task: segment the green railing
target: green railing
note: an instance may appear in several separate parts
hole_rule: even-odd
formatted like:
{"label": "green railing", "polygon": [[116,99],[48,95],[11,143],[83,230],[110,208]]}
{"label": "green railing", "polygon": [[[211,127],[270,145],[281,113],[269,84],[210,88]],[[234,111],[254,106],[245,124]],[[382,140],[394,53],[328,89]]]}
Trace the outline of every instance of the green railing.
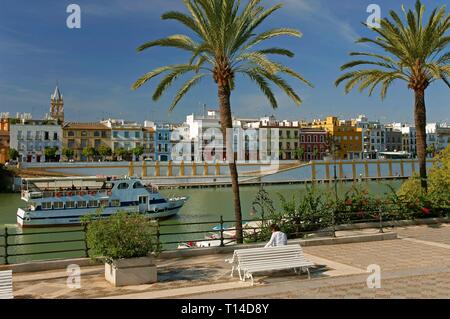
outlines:
{"label": "green railing", "polygon": [[[370,208],[363,211],[349,205],[337,210],[331,210],[326,213],[320,212],[306,216],[288,216],[277,219],[272,216],[260,219],[243,220],[244,243],[254,243],[267,241],[270,234],[268,227],[274,220],[290,238],[302,238],[312,235],[322,235],[335,236],[337,229],[347,229],[358,228],[364,223],[369,223],[364,226],[378,229],[383,232],[384,228],[392,226],[389,222],[404,219],[402,212],[383,206]],[[23,230],[19,228],[6,226],[0,229],[0,263],[9,264],[40,260],[88,257],[89,253],[86,238],[86,227],[73,227],[65,229],[46,230]],[[236,230],[235,227],[226,227],[230,224],[234,224],[235,220],[224,220],[222,215],[219,220],[187,223],[157,223],[156,239],[162,250],[176,250],[181,243],[190,243],[193,247],[202,242],[203,247],[214,246],[222,247],[237,242],[229,234]],[[433,208],[433,214],[423,217],[449,217],[449,208]],[[205,238],[206,233],[214,234],[213,238]]]}

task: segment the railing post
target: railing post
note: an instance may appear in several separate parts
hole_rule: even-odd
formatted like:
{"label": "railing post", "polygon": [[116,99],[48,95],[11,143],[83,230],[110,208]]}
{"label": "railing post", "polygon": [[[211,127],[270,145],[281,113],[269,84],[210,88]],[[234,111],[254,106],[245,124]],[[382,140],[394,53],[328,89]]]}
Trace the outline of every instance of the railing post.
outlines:
{"label": "railing post", "polygon": [[9,264],[8,257],[9,257],[8,252],[8,228],[9,227],[5,226],[4,231],[4,235],[5,245],[4,250],[5,248],[5,254],[4,258],[5,260],[5,264],[7,265]]}
{"label": "railing post", "polygon": [[333,236],[335,239],[336,235],[336,227],[335,223],[336,225],[335,219],[336,209],[333,209],[332,212],[332,228]]}
{"label": "railing post", "polygon": [[156,221],[157,225],[156,235],[157,239],[157,246],[158,250],[160,248],[162,249],[162,246],[160,247],[160,227],[159,220]]}
{"label": "railing post", "polygon": [[84,233],[84,237],[85,251],[85,257],[88,258],[89,256],[89,250],[87,242],[87,224],[84,224],[84,230],[83,228]]}
{"label": "railing post", "polygon": [[221,214],[220,219],[220,247],[224,247],[225,246],[224,243],[223,228],[224,226],[223,217]]}
{"label": "railing post", "polygon": [[379,231],[380,233],[384,233],[383,226],[382,214],[382,210],[380,206],[379,211],[379,225],[380,229]]}

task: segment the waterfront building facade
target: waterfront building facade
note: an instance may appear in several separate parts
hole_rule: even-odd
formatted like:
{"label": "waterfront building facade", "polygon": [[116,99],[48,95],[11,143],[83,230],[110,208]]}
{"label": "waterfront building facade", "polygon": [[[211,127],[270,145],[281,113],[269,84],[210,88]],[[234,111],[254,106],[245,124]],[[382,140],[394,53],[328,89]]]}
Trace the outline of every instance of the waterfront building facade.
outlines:
{"label": "waterfront building facade", "polygon": [[73,151],[75,160],[84,161],[90,160],[87,156],[83,155],[83,150],[89,147],[92,147],[98,151],[101,146],[111,147],[111,129],[105,125],[100,123],[78,123],[68,122],[70,123],[65,123],[62,129],[63,135],[62,143],[63,149],[68,149]]}
{"label": "waterfront building facade", "polygon": [[155,160],[155,127],[154,123],[149,121],[145,121],[144,123],[144,127],[142,128],[143,134],[143,143],[142,145],[144,149],[143,158],[149,160]]}
{"label": "waterfront building facade", "polygon": [[[44,162],[47,160],[59,160],[62,149],[62,129],[57,120],[33,120],[29,118],[13,119],[11,120],[10,131],[10,148],[16,149],[19,154],[19,161],[26,162]],[[55,148],[55,158],[51,159],[45,157],[45,148]]]}
{"label": "waterfront building facade", "polygon": [[330,116],[323,120],[315,120],[311,123],[312,128],[316,128],[325,129],[329,135],[330,141],[330,146],[333,146],[336,159],[350,160],[355,159],[360,159],[362,155],[362,129],[357,127],[353,121],[349,120],[338,120],[338,117]]}
{"label": "waterfront building facade", "polygon": [[125,149],[126,151],[130,151],[137,147],[142,146],[144,138],[143,137],[143,127],[140,123],[126,121],[121,119],[109,119],[99,122],[111,130],[111,144],[112,152],[115,152],[119,149]]}
{"label": "waterfront building facade", "polygon": [[386,142],[385,151],[390,152],[398,152],[402,151],[402,132],[398,130],[391,126],[386,126],[385,129],[386,134],[385,136]]}
{"label": "waterfront building facade", "polygon": [[157,124],[155,128],[154,137],[154,159],[157,161],[167,161],[171,160],[171,148],[172,144],[171,139],[171,125],[167,124]]}
{"label": "waterfront building facade", "polygon": [[299,159],[303,161],[318,160],[323,160],[323,159],[329,151],[328,134],[326,130],[317,128],[301,128],[299,131],[299,150],[296,155],[296,159]]}
{"label": "waterfront building facade", "polygon": [[0,116],[0,164],[4,164],[9,160],[10,140],[10,128],[9,113],[1,113]]}

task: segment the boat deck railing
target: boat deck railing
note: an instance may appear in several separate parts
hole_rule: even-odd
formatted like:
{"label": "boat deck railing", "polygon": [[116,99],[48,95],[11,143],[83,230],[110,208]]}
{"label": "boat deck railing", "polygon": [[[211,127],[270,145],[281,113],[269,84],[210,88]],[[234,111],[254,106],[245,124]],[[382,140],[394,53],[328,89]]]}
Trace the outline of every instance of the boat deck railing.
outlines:
{"label": "boat deck railing", "polygon": [[65,197],[82,196],[90,195],[91,196],[107,196],[111,195],[111,189],[102,189],[92,190],[86,189],[88,190],[66,190],[38,191],[34,191],[22,190],[21,195],[23,199],[29,200],[33,199],[50,198],[58,197],[61,198]]}

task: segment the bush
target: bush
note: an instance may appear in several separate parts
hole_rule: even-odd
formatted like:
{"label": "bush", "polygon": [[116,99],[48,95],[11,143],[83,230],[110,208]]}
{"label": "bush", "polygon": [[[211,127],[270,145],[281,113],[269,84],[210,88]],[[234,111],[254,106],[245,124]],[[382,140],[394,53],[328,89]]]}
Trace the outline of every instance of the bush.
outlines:
{"label": "bush", "polygon": [[135,213],[118,212],[107,218],[101,218],[91,215],[82,221],[87,225],[87,242],[90,257],[95,260],[104,257],[107,263],[112,263],[113,260],[129,258],[145,257],[159,250],[159,246],[156,240],[156,225],[150,220],[143,215]]}
{"label": "bush", "polygon": [[402,185],[396,194],[398,203],[403,203],[410,212],[412,218],[419,217],[423,217],[423,215],[428,215],[425,217],[434,217],[441,216],[447,213],[450,207],[450,145],[448,147],[435,156],[433,165],[428,174],[428,192],[424,193],[421,187],[419,175],[415,174],[405,182]]}

